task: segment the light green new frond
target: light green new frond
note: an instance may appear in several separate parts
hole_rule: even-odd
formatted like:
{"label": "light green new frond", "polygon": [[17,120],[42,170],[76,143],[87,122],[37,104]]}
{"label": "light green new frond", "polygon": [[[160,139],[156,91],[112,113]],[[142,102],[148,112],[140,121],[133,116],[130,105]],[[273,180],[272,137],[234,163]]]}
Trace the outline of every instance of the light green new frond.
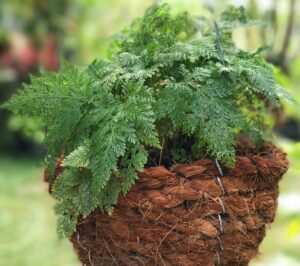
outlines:
{"label": "light green new frond", "polygon": [[65,167],[71,167],[84,168],[88,168],[89,166],[89,161],[90,145],[89,141],[87,141],[81,146],[80,146],[75,150],[67,156],[64,158],[62,166]]}

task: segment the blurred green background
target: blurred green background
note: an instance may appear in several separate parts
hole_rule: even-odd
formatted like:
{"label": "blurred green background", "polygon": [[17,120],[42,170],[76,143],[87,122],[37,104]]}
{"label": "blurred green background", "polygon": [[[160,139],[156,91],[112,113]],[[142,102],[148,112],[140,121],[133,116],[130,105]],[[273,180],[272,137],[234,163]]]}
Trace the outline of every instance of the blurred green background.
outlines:
{"label": "blurred green background", "polygon": [[[150,0],[109,0],[0,0],[0,103],[9,98],[23,82],[27,82],[29,73],[37,74],[39,66],[54,71],[58,68],[60,58],[64,57],[77,64],[89,63],[96,57],[103,57],[110,37],[119,30],[128,25],[133,18],[142,15],[147,6],[154,2]],[[58,240],[56,233],[56,219],[52,210],[54,202],[47,193],[47,187],[43,180],[43,127],[40,121],[16,116],[2,110],[0,114],[0,265],[15,266],[78,266],[79,264],[70,244],[65,240]],[[265,21],[263,27],[255,27],[244,30],[237,30],[234,35],[237,45],[243,49],[254,50],[263,45],[269,48],[264,55],[267,61],[276,65],[274,72],[278,81],[292,92],[300,103],[300,19],[297,15],[300,11],[300,1],[294,0],[217,0],[213,1],[187,0],[168,0],[177,9],[185,9],[196,15],[210,14],[206,8],[210,5],[214,10],[215,19],[228,4],[244,5],[252,17]],[[285,105],[281,108],[274,108],[275,134],[275,142],[288,152],[291,163],[290,170],[281,183],[279,205],[276,221],[267,231],[267,236],[260,247],[261,255],[250,266],[300,266],[300,107]]]}

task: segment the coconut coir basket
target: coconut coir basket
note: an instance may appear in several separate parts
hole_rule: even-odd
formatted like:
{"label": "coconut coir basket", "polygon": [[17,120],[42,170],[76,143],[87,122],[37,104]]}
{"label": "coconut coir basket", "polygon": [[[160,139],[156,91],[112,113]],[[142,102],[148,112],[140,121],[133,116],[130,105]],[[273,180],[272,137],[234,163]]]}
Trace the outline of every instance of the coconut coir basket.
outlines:
{"label": "coconut coir basket", "polygon": [[[285,153],[271,145],[266,145],[259,152],[245,146],[239,150],[234,167],[230,169],[221,169],[218,163],[209,159],[200,160],[189,164],[177,164],[168,169],[162,166],[147,168],[140,174],[137,182],[125,197],[121,197],[111,217],[97,209],[85,219],[81,219],[77,225],[77,230],[70,239],[83,265],[89,266],[112,265],[128,265],[132,266],[145,265],[177,265],[188,266],[201,265],[205,266],[220,265],[247,265],[250,260],[257,255],[259,245],[265,235],[266,225],[273,222],[277,205],[278,189],[278,182],[289,166]],[[57,167],[57,173],[61,172],[63,168]]]}

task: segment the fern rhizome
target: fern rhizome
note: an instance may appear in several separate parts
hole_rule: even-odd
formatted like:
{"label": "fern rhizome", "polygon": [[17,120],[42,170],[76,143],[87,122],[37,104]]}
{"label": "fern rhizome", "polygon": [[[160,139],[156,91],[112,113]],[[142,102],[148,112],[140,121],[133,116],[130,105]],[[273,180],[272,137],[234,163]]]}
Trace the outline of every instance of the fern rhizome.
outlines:
{"label": "fern rhizome", "polygon": [[[234,163],[236,137],[242,134],[257,143],[264,140],[268,134],[269,129],[267,108],[270,102],[279,103],[279,97],[286,93],[274,80],[271,67],[261,58],[258,51],[254,53],[243,51],[237,48],[232,41],[232,31],[238,26],[250,24],[243,8],[230,8],[222,14],[218,24],[203,18],[195,18],[186,13],[173,13],[167,4],[150,6],[143,18],[135,20],[131,27],[121,32],[114,40],[110,48],[110,58],[97,60],[85,67],[79,67],[63,62],[58,73],[47,72],[38,77],[32,77],[30,85],[27,85],[4,106],[17,113],[40,118],[44,121],[46,128],[47,169],[53,196],[58,201],[55,208],[59,218],[58,231],[67,237],[75,231],[77,219],[88,215],[97,207],[111,214],[120,194],[126,194],[138,178],[137,173],[143,170],[145,166],[195,160],[204,155],[217,159],[230,166]],[[54,177],[56,160],[63,155],[64,170],[58,177]]]}

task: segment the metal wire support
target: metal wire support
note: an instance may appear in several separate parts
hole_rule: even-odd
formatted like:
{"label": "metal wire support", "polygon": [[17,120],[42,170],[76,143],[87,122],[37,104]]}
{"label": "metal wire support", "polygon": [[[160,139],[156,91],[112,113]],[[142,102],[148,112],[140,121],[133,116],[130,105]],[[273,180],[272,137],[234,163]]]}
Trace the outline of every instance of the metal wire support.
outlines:
{"label": "metal wire support", "polygon": [[217,200],[220,204],[222,208],[222,214],[226,214],[226,210],[223,202],[221,198],[217,198]]}
{"label": "metal wire support", "polygon": [[219,185],[222,191],[222,194],[225,195],[226,193],[223,183],[220,177],[217,176],[216,178]]}
{"label": "metal wire support", "polygon": [[217,161],[219,160],[215,159],[215,163],[218,170],[219,174],[221,177],[225,175],[224,174],[219,162]]}
{"label": "metal wire support", "polygon": [[222,218],[220,214],[218,214],[219,224],[219,229],[220,233],[223,233],[224,231],[223,225]]}
{"label": "metal wire support", "polygon": [[222,64],[223,65],[225,66],[226,65],[223,55],[220,43],[220,33],[218,25],[216,21],[214,21],[214,24],[216,36],[216,46],[219,58]]}
{"label": "metal wire support", "polygon": [[215,160],[215,164],[217,168],[219,174],[220,175],[216,177],[218,183],[222,191],[222,194],[225,195],[226,193],[226,191],[224,187],[223,183],[221,179],[221,177],[225,176],[224,175],[223,171],[218,161],[219,160]]}
{"label": "metal wire support", "polygon": [[[220,198],[217,199],[220,204],[222,208],[222,213],[220,214],[218,214],[219,226],[219,236],[216,237],[219,243],[219,251],[218,249],[216,255],[217,265],[220,266],[221,264],[221,258],[220,254],[224,249],[224,248],[220,235],[224,233],[224,229],[223,225],[222,214],[224,215],[226,212],[224,204],[222,199]],[[224,176],[224,173],[221,166],[217,159],[216,158],[215,163],[216,167],[218,171],[218,176],[216,176],[216,179],[221,189],[223,196],[226,195],[226,191],[225,189],[221,178]]]}
{"label": "metal wire support", "polygon": [[83,247],[80,241],[80,236],[78,232],[77,234],[77,241],[79,245],[82,249],[87,250],[84,246]]}
{"label": "metal wire support", "polygon": [[[214,21],[214,24],[216,36],[216,47],[219,58],[223,66],[226,66],[226,62],[225,62],[220,43],[220,31],[218,25],[216,21]],[[223,244],[220,238],[220,235],[225,232],[224,231],[222,217],[219,213],[218,215],[219,223],[219,231],[220,233],[218,237],[217,235],[217,239],[219,243],[219,249],[216,254],[217,254],[217,265],[219,266],[221,265],[221,261],[220,252],[224,250]],[[217,168],[219,176],[216,177],[218,183],[221,189],[223,195],[226,195],[226,191],[224,187],[223,183],[221,179],[224,175],[223,171],[217,159],[216,158],[215,163],[215,164]],[[222,207],[222,214],[225,214],[225,208],[222,200],[219,198],[220,203]]]}
{"label": "metal wire support", "polygon": [[222,252],[224,250],[222,241],[221,240],[219,236],[217,236],[217,239],[219,243],[220,249]]}
{"label": "metal wire support", "polygon": [[217,265],[220,266],[221,264],[220,254],[218,250],[216,253],[217,257]]}

